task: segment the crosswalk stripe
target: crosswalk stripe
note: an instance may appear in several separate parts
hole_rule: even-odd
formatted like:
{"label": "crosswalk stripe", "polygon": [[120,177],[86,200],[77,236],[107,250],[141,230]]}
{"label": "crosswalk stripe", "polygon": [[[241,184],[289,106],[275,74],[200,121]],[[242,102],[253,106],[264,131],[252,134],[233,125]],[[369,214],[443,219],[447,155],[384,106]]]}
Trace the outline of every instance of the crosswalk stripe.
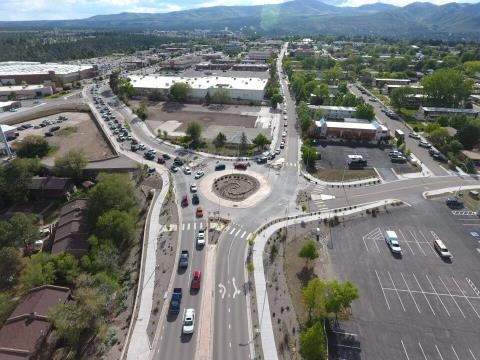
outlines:
{"label": "crosswalk stripe", "polygon": [[185,230],[185,223],[183,223],[182,226],[182,231]]}
{"label": "crosswalk stripe", "polygon": [[190,230],[190,223],[187,223],[187,231]]}
{"label": "crosswalk stripe", "polygon": [[236,229],[234,228],[233,227],[230,233],[229,232],[230,235],[234,233]]}
{"label": "crosswalk stripe", "polygon": [[203,225],[204,225],[202,221],[200,224],[200,229],[203,229]]}
{"label": "crosswalk stripe", "polygon": [[247,241],[251,239],[249,238],[251,238],[253,234],[251,233],[250,232],[247,236],[246,241],[247,239]]}
{"label": "crosswalk stripe", "polygon": [[194,222],[193,225],[193,229],[196,230],[196,222]]}
{"label": "crosswalk stripe", "polygon": [[241,231],[241,230],[240,228],[234,236],[237,237],[238,235]]}
{"label": "crosswalk stripe", "polygon": [[246,234],[246,231],[244,231],[244,232],[241,236],[242,240]]}

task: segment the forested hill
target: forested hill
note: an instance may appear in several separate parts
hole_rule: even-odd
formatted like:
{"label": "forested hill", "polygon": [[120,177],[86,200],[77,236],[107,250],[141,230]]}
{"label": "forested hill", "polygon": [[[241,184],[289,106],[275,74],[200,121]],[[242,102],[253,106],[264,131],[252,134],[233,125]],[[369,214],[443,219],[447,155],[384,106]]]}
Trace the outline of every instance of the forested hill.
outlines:
{"label": "forested hill", "polygon": [[52,29],[50,28],[129,30],[157,29],[162,30],[185,30],[202,29],[219,30],[227,27],[232,30],[246,30],[262,34],[273,35],[314,34],[319,33],[337,35],[367,35],[400,38],[426,38],[479,40],[480,36],[480,3],[474,4],[452,3],[438,6],[430,3],[413,3],[403,7],[396,7],[382,3],[353,7],[339,7],[326,4],[316,0],[294,0],[279,4],[250,6],[220,6],[154,14],[125,13],[110,15],[101,15],[79,20],[0,22],[0,29]]}

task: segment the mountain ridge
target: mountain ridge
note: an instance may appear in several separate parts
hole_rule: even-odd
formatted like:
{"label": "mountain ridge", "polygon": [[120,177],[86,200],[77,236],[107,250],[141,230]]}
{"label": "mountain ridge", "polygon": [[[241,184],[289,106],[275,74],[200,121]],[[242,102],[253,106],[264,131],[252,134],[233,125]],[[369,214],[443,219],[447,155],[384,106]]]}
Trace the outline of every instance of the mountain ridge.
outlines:
{"label": "mountain ridge", "polygon": [[201,29],[220,30],[226,27],[232,30],[246,29],[251,32],[268,35],[315,34],[322,33],[334,35],[368,35],[401,38],[418,38],[465,39],[476,40],[480,39],[480,3],[451,3],[440,5],[424,2],[415,2],[402,7],[381,3],[368,4],[355,7],[330,5],[316,0],[295,0],[277,4],[242,6],[216,6],[162,13],[141,13],[127,12],[115,14],[96,15],[85,19],[63,20],[0,21],[0,29],[7,30],[20,29],[75,29],[112,30],[188,30]]}

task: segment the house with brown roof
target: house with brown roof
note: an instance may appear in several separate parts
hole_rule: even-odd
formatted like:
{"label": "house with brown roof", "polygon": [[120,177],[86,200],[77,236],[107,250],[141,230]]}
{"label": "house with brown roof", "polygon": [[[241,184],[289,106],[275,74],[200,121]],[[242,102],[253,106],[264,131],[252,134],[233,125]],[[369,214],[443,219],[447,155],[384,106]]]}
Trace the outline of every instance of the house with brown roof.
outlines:
{"label": "house with brown roof", "polygon": [[86,254],[89,249],[88,239],[90,229],[88,223],[88,201],[85,199],[75,199],[68,202],[62,207],[59,220],[55,229],[51,251],[52,254],[63,252],[67,252],[79,258]]}
{"label": "house with brown roof", "polygon": [[70,288],[51,285],[45,285],[33,289],[25,296],[12,313],[0,330],[0,359],[4,360],[35,359],[46,337],[50,332],[52,325],[47,319],[48,312],[54,305],[66,303],[70,296]]}
{"label": "house with brown roof", "polygon": [[31,198],[36,199],[57,199],[66,198],[69,193],[73,191],[74,187],[74,184],[71,178],[53,177],[33,177],[31,182],[28,187],[29,194]]}

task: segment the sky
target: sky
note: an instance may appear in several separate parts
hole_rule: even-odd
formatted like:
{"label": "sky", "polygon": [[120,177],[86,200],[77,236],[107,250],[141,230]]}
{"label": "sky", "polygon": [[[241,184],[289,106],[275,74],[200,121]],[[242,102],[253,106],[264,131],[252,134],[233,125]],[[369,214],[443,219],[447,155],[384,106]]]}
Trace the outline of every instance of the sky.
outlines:
{"label": "sky", "polygon": [[[176,11],[201,7],[208,7],[220,5],[252,5],[280,3],[286,0],[0,0],[0,8],[1,20],[39,20],[72,19],[84,18],[96,15],[107,14],[112,14],[124,12],[153,13]],[[324,0],[325,3],[329,3],[334,5],[351,6],[356,6],[376,2],[376,0]],[[381,0],[381,2],[388,3],[399,6],[407,5],[415,0]],[[431,0],[430,2],[437,4],[452,2],[452,0]],[[467,0],[461,2],[476,2],[479,0]]]}

